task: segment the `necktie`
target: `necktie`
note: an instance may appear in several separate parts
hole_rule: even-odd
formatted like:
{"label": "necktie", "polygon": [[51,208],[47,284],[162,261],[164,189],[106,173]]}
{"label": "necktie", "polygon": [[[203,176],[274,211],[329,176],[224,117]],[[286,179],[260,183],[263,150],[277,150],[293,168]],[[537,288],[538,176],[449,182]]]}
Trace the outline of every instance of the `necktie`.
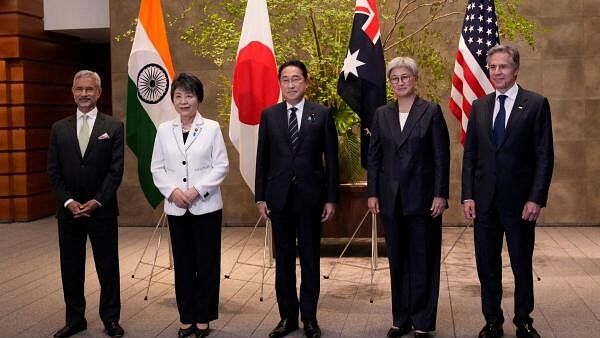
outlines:
{"label": "necktie", "polygon": [[297,143],[298,139],[298,124],[297,120],[296,111],[299,109],[295,107],[290,107],[290,112],[288,128],[292,150],[295,150],[296,148]]}
{"label": "necktie", "polygon": [[82,156],[84,154],[86,149],[89,142],[90,132],[89,128],[88,121],[89,118],[87,114],[83,114],[82,121],[82,125],[78,134],[78,140]]}
{"label": "necktie", "polygon": [[507,97],[506,95],[498,95],[499,105],[499,109],[498,113],[494,122],[493,135],[495,144],[498,145],[502,142],[505,132],[505,126],[506,112],[504,104]]}

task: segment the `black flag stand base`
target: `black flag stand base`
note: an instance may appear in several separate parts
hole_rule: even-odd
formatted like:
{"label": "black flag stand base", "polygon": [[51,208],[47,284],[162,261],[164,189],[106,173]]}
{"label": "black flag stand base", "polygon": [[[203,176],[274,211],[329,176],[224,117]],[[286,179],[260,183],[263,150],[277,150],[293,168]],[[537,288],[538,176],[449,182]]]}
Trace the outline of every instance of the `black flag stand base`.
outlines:
{"label": "black flag stand base", "polygon": [[[368,210],[367,211],[355,230],[337,259],[332,265],[329,273],[323,276],[324,279],[329,279],[335,268],[339,265],[344,265],[364,269],[370,269],[370,283],[369,285],[372,291],[373,285],[373,279],[376,272],[381,270],[388,269],[388,266],[379,267],[378,264],[378,235],[376,214],[372,213]],[[371,217],[371,255],[370,266],[359,265],[348,263],[343,260],[344,255],[360,229],[370,213]],[[369,300],[373,304],[373,298],[372,294]]]}
{"label": "black flag stand base", "polygon": [[[150,274],[139,279],[148,281],[144,298],[144,300],[148,300],[149,291],[154,278],[159,274],[167,270],[173,270],[174,268],[170,239],[167,238],[169,258],[169,265],[167,266],[156,264],[163,236],[166,231],[168,236],[168,221],[165,213],[163,212],[156,224],[153,232],[146,244],[139,260],[132,274],[132,278],[136,278],[135,275],[141,265],[147,265],[151,266]],[[150,245],[155,239],[156,237],[156,244],[155,251],[153,255],[153,260],[150,262],[143,260]],[[173,285],[170,283],[164,283],[166,284]],[[157,281],[153,282],[162,283]]]}
{"label": "black flag stand base", "polygon": [[253,236],[261,222],[263,218],[261,215],[256,223],[251,232],[244,241],[240,251],[229,272],[223,276],[226,279],[230,279],[232,273],[237,265],[244,265],[260,267],[262,268],[262,272],[260,288],[260,296],[259,301],[263,301],[265,278],[268,271],[274,267],[272,239],[272,227],[270,219],[266,219],[265,228],[265,233],[263,243],[263,255],[262,264],[251,263],[246,260],[242,261],[240,259],[246,248],[248,242]]}

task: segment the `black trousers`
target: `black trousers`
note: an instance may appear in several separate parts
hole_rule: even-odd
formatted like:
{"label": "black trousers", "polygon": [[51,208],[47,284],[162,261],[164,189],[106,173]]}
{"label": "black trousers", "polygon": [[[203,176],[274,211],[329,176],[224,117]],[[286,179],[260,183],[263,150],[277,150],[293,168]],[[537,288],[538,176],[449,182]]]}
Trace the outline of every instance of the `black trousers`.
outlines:
{"label": "black trousers", "polygon": [[[316,320],[317,305],[320,292],[320,239],[321,229],[320,214],[322,210],[306,210],[297,192],[297,187],[293,184],[290,189],[284,209],[276,212],[272,210],[270,216],[272,223],[276,260],[276,274],[275,287],[280,317],[296,321],[300,311],[301,321]],[[296,288],[296,239],[297,237],[301,271],[300,295],[298,299]]]}
{"label": "black trousers", "polygon": [[535,222],[529,222],[521,219],[521,210],[512,213],[502,212],[496,207],[492,207],[488,212],[478,212],[474,224],[474,236],[477,271],[481,286],[482,309],[486,322],[500,325],[505,321],[501,307],[502,293],[502,260],[501,253],[503,245],[503,238],[505,234],[515,284],[514,299],[514,311],[515,315],[513,321],[516,325],[531,324],[533,320],[530,315],[534,307],[532,260],[535,238]]}
{"label": "black trousers", "polygon": [[412,324],[416,330],[431,331],[435,330],[439,292],[441,245],[441,231],[442,217],[432,218],[428,216],[403,216],[399,213],[393,217],[382,215],[388,257],[390,269],[392,304],[393,326],[400,327]]}
{"label": "black trousers", "polygon": [[217,211],[195,216],[188,211],[182,216],[168,216],[169,227],[174,261],[176,298],[181,324],[207,323],[218,318],[219,291],[220,283],[221,235],[222,209]]}
{"label": "black trousers", "polygon": [[98,219],[91,217],[82,217],[76,219],[58,220],[61,273],[66,311],[66,324],[75,324],[84,320],[86,303],[84,293],[86,250],[86,242],[89,235],[100,287],[99,313],[101,320],[105,323],[119,320],[121,307],[120,300],[120,282],[118,248],[118,234],[117,217]]}

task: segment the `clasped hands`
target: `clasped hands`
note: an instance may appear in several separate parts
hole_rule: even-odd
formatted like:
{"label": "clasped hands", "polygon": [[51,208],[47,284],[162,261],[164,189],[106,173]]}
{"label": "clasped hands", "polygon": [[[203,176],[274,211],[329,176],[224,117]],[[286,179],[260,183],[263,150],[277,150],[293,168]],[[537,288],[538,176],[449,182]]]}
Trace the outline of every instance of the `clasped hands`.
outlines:
{"label": "clasped hands", "polygon": [[67,205],[68,210],[73,214],[74,218],[85,217],[89,217],[94,210],[98,208],[99,204],[96,200],[92,199],[82,204],[79,202],[74,200]]}
{"label": "clasped hands", "polygon": [[171,194],[168,199],[170,202],[174,203],[177,207],[185,209],[189,208],[199,195],[198,191],[193,187],[185,191],[178,188],[175,189]]}

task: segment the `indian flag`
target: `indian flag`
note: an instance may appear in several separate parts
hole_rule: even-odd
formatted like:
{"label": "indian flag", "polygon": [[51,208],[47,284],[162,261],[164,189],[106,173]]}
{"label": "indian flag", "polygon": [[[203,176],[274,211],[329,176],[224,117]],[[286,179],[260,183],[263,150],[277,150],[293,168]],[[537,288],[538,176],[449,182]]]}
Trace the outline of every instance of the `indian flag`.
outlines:
{"label": "indian flag", "polygon": [[141,0],[139,15],[134,39],[128,63],[128,76],[126,127],[126,142],[138,159],[138,175],[141,187],[149,203],[155,208],[163,198],[158,189],[154,186],[150,169],[150,164],[157,127],[163,122],[175,118],[177,115],[169,95],[171,82],[175,74],[170,53],[160,0]]}

